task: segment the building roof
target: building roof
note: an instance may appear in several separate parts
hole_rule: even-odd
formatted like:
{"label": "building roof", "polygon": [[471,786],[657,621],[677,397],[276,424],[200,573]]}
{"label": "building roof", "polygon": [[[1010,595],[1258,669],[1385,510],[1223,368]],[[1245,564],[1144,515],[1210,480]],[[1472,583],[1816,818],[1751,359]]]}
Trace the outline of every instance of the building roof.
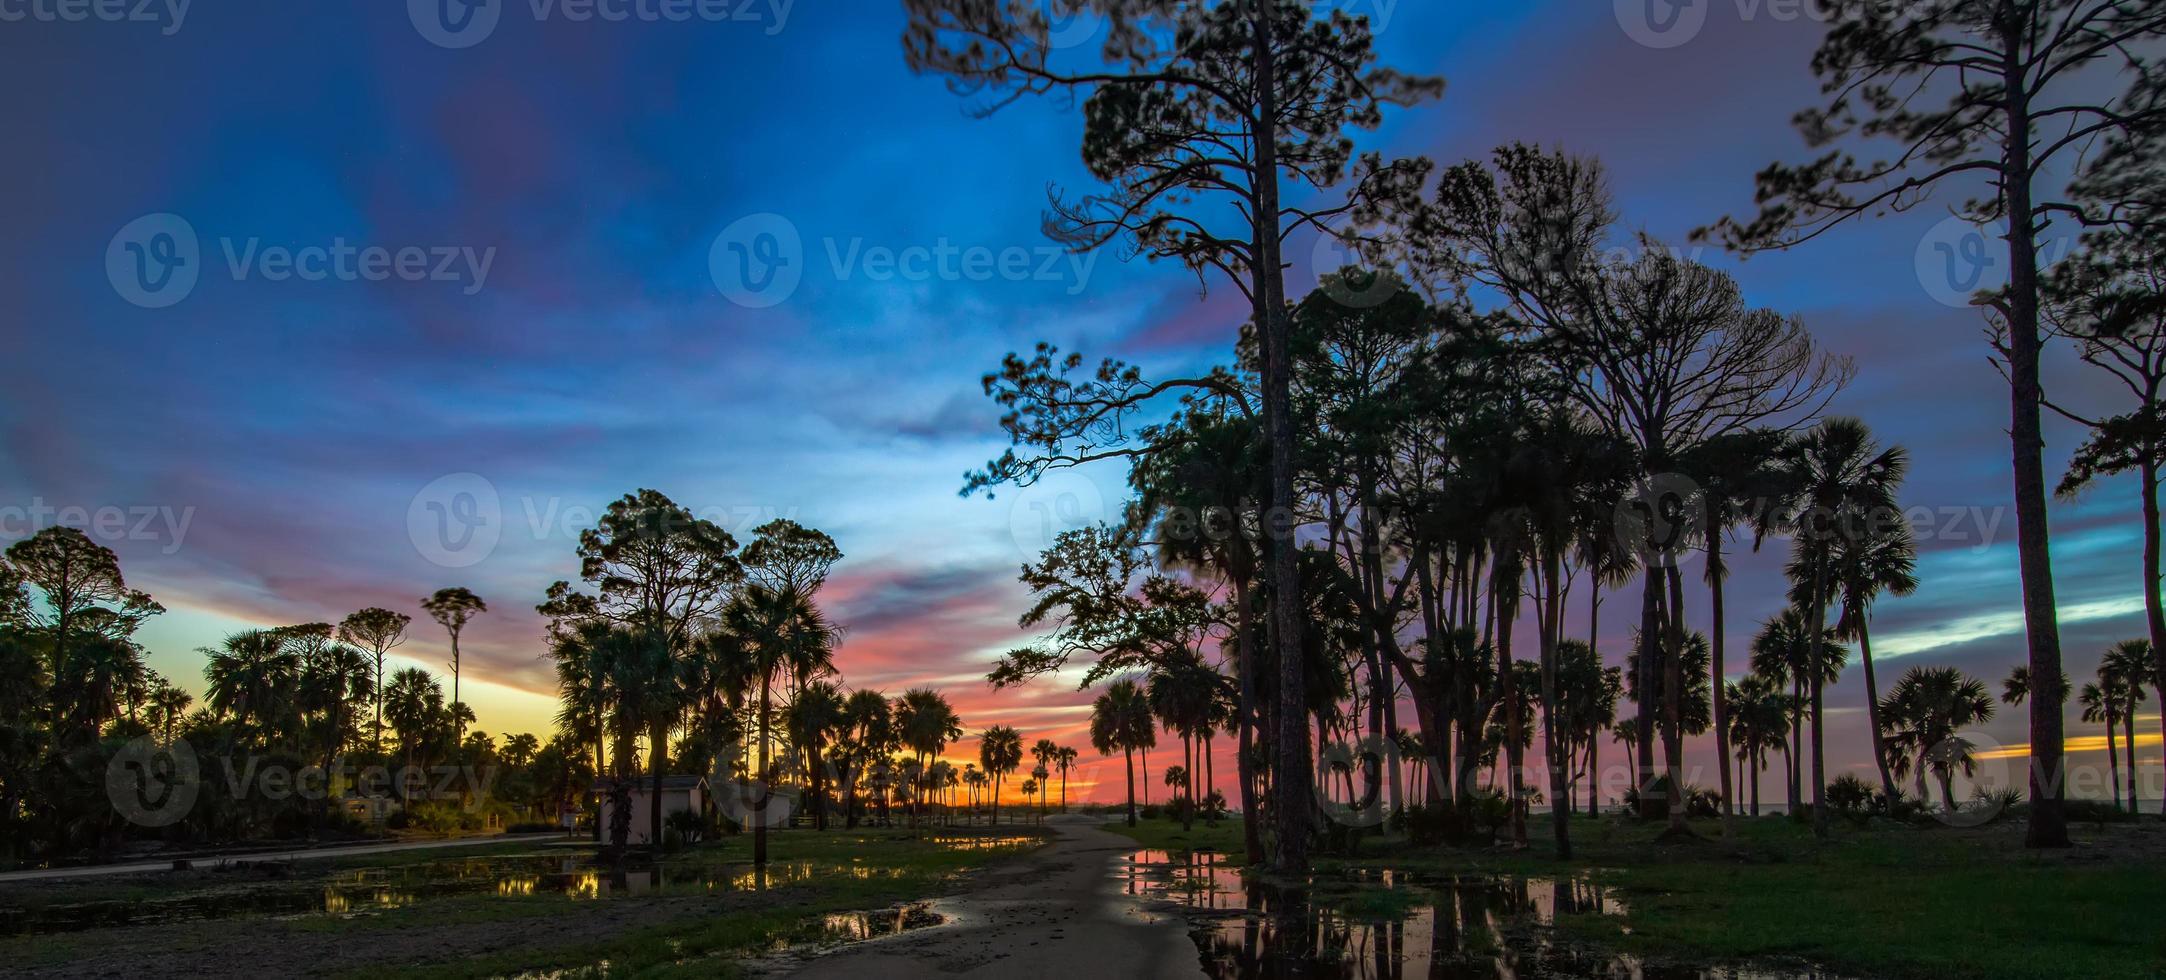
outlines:
{"label": "building roof", "polygon": [[[706,777],[697,775],[668,775],[661,778],[662,791],[704,789],[707,785]],[[605,793],[613,789],[617,781],[615,777],[603,776],[595,779],[590,788],[590,793]],[[633,792],[651,792],[655,780],[648,776],[634,776],[629,781]]]}

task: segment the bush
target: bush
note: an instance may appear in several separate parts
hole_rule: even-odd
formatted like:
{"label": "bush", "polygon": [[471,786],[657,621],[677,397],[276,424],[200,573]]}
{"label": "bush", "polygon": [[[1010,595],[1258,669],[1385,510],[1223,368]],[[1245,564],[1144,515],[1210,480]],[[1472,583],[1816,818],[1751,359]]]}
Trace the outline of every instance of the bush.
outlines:
{"label": "bush", "polygon": [[1486,845],[1494,841],[1499,830],[1509,823],[1511,810],[1507,800],[1500,794],[1477,793],[1456,802],[1436,802],[1407,808],[1396,819],[1415,844]]}
{"label": "bush", "polygon": [[1140,807],[1138,811],[1139,818],[1143,820],[1153,820],[1157,819],[1161,816],[1162,810],[1160,806],[1156,804],[1151,804]]}
{"label": "bush", "polygon": [[699,812],[692,810],[678,810],[667,814],[664,821],[665,833],[664,841],[667,848],[670,835],[675,835],[680,845],[690,843],[696,844],[706,837],[706,822]]}
{"label": "bush", "polygon": [[1876,792],[1858,776],[1846,773],[1829,783],[1826,789],[1826,799],[1829,805],[1848,814],[1861,814],[1874,807]]}

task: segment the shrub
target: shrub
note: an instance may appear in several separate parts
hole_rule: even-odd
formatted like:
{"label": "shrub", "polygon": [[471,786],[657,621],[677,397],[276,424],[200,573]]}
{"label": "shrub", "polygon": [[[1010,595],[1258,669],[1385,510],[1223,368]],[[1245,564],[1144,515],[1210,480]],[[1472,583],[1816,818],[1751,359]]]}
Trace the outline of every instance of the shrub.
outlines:
{"label": "shrub", "polygon": [[688,843],[697,843],[705,838],[706,822],[699,812],[692,810],[678,810],[667,814],[664,821],[666,846],[670,835],[676,835],[680,845]]}
{"label": "shrub", "polygon": [[1845,773],[1829,783],[1826,789],[1826,799],[1829,805],[1847,813],[1860,814],[1871,808],[1875,801],[1875,791],[1857,775]]}

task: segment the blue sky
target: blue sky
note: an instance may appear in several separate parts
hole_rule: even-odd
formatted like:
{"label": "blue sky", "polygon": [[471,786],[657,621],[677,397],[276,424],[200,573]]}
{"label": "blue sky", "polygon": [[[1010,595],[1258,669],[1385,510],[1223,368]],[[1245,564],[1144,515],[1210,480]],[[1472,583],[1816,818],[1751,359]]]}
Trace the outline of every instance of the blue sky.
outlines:
{"label": "blue sky", "polygon": [[[939,79],[912,76],[901,63],[899,3],[753,3],[744,22],[577,22],[557,4],[504,0],[486,40],[457,50],[431,43],[401,3],[235,1],[190,6],[180,23],[0,21],[0,71],[11,150],[0,161],[0,324],[15,355],[0,365],[0,537],[21,537],[48,507],[136,511],[145,530],[108,536],[132,579],[172,609],[144,634],[162,672],[200,684],[197,648],[243,625],[333,619],[367,604],[409,609],[436,587],[469,585],[493,606],[467,633],[468,683],[486,728],[540,727],[550,707],[535,603],[550,580],[573,577],[579,520],[634,487],[654,487],[740,531],[781,515],[830,530],[849,555],[831,591],[852,682],[894,690],[922,680],[952,685],[972,728],[997,722],[1073,738],[1083,698],[1062,683],[991,695],[979,682],[987,657],[1018,639],[1016,566],[1045,536],[1040,516],[1113,516],[1123,474],[1090,472],[1021,498],[959,499],[961,473],[999,452],[998,410],[977,391],[981,373],[1038,339],[1169,370],[1223,358],[1240,317],[1225,290],[1201,298],[1192,275],[1107,254],[1049,262],[1039,222],[1049,186],[1087,192],[1074,110],[1043,100],[974,120]],[[1669,239],[1750,204],[1753,171],[1805,151],[1786,120],[1816,93],[1806,65],[1821,28],[1758,5],[1708,0],[1705,28],[1676,48],[1639,44],[1612,4],[1348,0],[1337,5],[1373,18],[1386,63],[1448,78],[1444,99],[1393,115],[1373,145],[1453,163],[1513,139],[1558,145],[1605,160],[1628,228]],[[1862,370],[1835,405],[1914,453],[1907,503],[1937,515],[1917,596],[1882,604],[1877,645],[1902,666],[1950,662],[1995,679],[2020,657],[2005,401],[1972,312],[1943,305],[1921,281],[1919,258],[1946,211],[1924,210],[1742,263],[1713,250],[1704,259],[1737,270],[1753,303],[1795,313]],[[2054,511],[2070,670],[2083,675],[2110,641],[2139,634],[2133,487],[2118,480]],[[161,309],[132,304],[109,271],[133,260],[116,236],[138,218],[177,215],[199,247],[194,288]],[[341,246],[449,257],[449,279],[282,279],[272,255]],[[800,282],[771,306],[724,294],[733,252],[780,228],[801,244]],[[1748,559],[1732,590],[1731,636],[1744,638],[1780,603],[1772,558]],[[493,521],[494,545],[431,550],[432,505]],[[2056,394],[2087,404],[2105,391],[2065,356],[2048,373]],[[443,643],[420,625],[402,653],[440,667]],[[2047,454],[2056,473],[2079,437],[2056,425]],[[885,269],[882,250],[952,260],[939,265]],[[1863,725],[1833,746],[1845,766],[1863,761]],[[1834,696],[1839,709],[1862,703],[1855,672]],[[1991,731],[2019,742],[2013,717]]]}

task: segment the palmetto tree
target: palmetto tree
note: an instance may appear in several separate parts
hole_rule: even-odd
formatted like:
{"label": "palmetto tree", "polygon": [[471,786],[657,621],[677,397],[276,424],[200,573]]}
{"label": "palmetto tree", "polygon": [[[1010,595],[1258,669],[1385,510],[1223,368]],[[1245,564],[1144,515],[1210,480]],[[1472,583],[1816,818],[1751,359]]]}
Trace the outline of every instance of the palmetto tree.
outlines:
{"label": "palmetto tree", "polygon": [[347,644],[334,643],[323,646],[301,663],[298,696],[303,710],[315,716],[321,729],[319,743],[328,768],[355,733],[356,710],[373,700],[373,666],[365,653]]}
{"label": "palmetto tree", "polygon": [[1058,750],[1055,760],[1061,783],[1062,810],[1064,814],[1069,811],[1066,795],[1069,774],[1078,758],[1078,752],[1074,747],[1062,746]]}
{"label": "palmetto tree", "polygon": [[193,696],[183,689],[167,684],[161,684],[153,689],[149,697],[150,711],[153,723],[159,732],[161,741],[170,744],[172,740],[172,728],[185,714],[194,701]]}
{"label": "palmetto tree", "polygon": [[[2145,686],[2154,677],[2151,644],[2146,638],[2121,641],[2109,649],[2098,668],[2099,681],[2120,703],[2120,714],[2128,764],[2126,777],[2128,808],[2131,813],[2140,813],[2134,724],[2141,704],[2147,700]],[[2108,741],[2113,739],[2109,730]]]}
{"label": "palmetto tree", "polygon": [[1755,817],[1761,813],[1759,783],[1768,766],[1769,750],[1779,751],[1786,757],[1786,770],[1791,749],[1788,739],[1795,700],[1784,692],[1779,680],[1755,673],[1729,687],[1731,746],[1739,761],[1747,766],[1750,774],[1750,811]]}
{"label": "palmetto tree", "polygon": [[[1032,745],[1031,754],[1036,764],[1033,773],[1042,786],[1049,786],[1050,775],[1057,766],[1061,749],[1054,741],[1048,738],[1041,738]],[[1041,812],[1044,803],[1041,799]]]}
{"label": "palmetto tree", "polygon": [[826,750],[830,741],[844,725],[847,704],[837,684],[823,680],[816,680],[807,684],[792,701],[787,713],[787,725],[790,737],[803,753],[807,777],[811,791],[815,830],[825,830],[827,826]]}
{"label": "palmetto tree", "polygon": [[841,731],[843,789],[845,796],[846,823],[854,828],[857,822],[857,785],[873,763],[886,757],[895,744],[891,702],[878,690],[860,689],[852,692],[845,702]]}
{"label": "palmetto tree", "polygon": [[[899,742],[913,751],[920,771],[949,744],[963,737],[963,727],[958,715],[944,696],[930,688],[917,688],[906,691],[894,704],[894,718]],[[913,786],[911,816],[913,823],[917,820],[922,788]]]}
{"label": "palmetto tree", "polygon": [[1127,825],[1136,826],[1134,751],[1143,741],[1140,731],[1148,732],[1151,726],[1150,709],[1146,695],[1133,681],[1124,679],[1114,682],[1093,701],[1089,738],[1093,746],[1102,756],[1120,752],[1124,755]]}
{"label": "palmetto tree", "polygon": [[1928,771],[1939,780],[1945,809],[1951,812],[1957,807],[1952,790],[1952,774],[1959,768],[1967,777],[1975,772],[1974,746],[1959,733],[1966,727],[1991,720],[1994,700],[1984,684],[1954,668],[1913,668],[1891,689],[1880,714],[1890,727],[1887,743],[1897,772],[1915,771],[1922,799]]}
{"label": "palmetto tree", "polygon": [[[1189,659],[1171,663],[1150,675],[1146,696],[1152,713],[1182,740],[1184,765],[1168,766],[1168,770],[1178,769],[1186,780],[1196,772],[1196,752],[1198,743],[1216,725],[1219,704],[1226,686],[1225,677],[1197,660]],[[1193,807],[1183,813],[1184,828],[1192,826]],[[1183,784],[1182,795],[1194,799],[1193,784]]]}
{"label": "palmetto tree", "polygon": [[[724,610],[721,616],[727,635],[735,640],[757,682],[757,777],[764,779],[769,769],[773,686],[776,681],[791,678],[810,678],[832,668],[832,653],[841,635],[806,594],[791,586],[777,589],[751,584]],[[754,818],[754,864],[765,865],[767,857],[767,821],[763,816]],[[764,794],[757,805],[763,812],[769,797]]]}
{"label": "palmetto tree", "polygon": [[2106,743],[2109,753],[2109,783],[2112,788],[2115,809],[2123,809],[2122,785],[2120,775],[2118,731],[2125,709],[2125,701],[2119,694],[2101,683],[2086,683],[2079,692],[2077,700],[2082,709],[2081,720],[2089,724],[2102,724],[2106,731]]}
{"label": "palmetto tree", "polygon": [[398,740],[407,765],[414,766],[418,755],[436,734],[436,730],[447,721],[443,689],[436,679],[420,668],[407,667],[394,672],[387,684],[383,699],[385,714]]}
{"label": "palmetto tree", "polygon": [[1809,691],[1816,683],[1822,686],[1835,682],[1847,658],[1847,652],[1832,639],[1831,631],[1822,630],[1819,645],[1811,644],[1810,612],[1791,606],[1766,622],[1752,644],[1751,671],[1792,692],[1788,700],[1791,716],[1787,731],[1791,744],[1785,755],[1788,766],[1788,812],[1793,816],[1801,815],[1804,762],[1804,715],[1809,702]]}
{"label": "palmetto tree", "polygon": [[[1878,717],[1880,694],[1871,648],[1869,624],[1873,602],[1881,592],[1900,597],[1912,594],[1917,588],[1915,535],[1907,521],[1868,521],[1857,534],[1832,540],[1828,549],[1829,577],[1838,595],[1838,618],[1831,637],[1857,641],[1867,689],[1869,722],[1873,735],[1873,752],[1886,800],[1892,805],[1897,796]],[[1790,568],[1793,582],[1810,573],[1808,569]],[[1794,587],[1791,596],[1794,603],[1810,598]]]}
{"label": "palmetto tree", "polygon": [[[1772,517],[1793,539],[1792,573],[1801,575],[1806,600],[1801,606],[1814,633],[1824,628],[1828,606],[1835,600],[1839,567],[1835,554],[1840,547],[1862,547],[1873,527],[1897,515],[1896,496],[1908,464],[1907,453],[1899,447],[1880,448],[1863,422],[1850,418],[1830,418],[1794,442],[1783,464],[1787,498]],[[1806,692],[1813,723],[1811,758],[1815,834],[1824,837],[1830,832],[1825,786],[1824,691],[1832,679],[1819,671],[1807,676]]]}
{"label": "palmetto tree", "polygon": [[1015,771],[1025,754],[1021,736],[1013,727],[993,726],[983,732],[980,739],[979,760],[985,771],[993,780],[991,794],[992,808],[991,821],[997,828],[1001,785],[1006,775]]}
{"label": "palmetto tree", "polygon": [[251,630],[228,635],[217,650],[201,650],[209,659],[205,672],[208,684],[207,705],[215,712],[232,718],[239,729],[266,740],[273,736],[286,714],[291,710],[301,662],[280,634],[267,630]]}

